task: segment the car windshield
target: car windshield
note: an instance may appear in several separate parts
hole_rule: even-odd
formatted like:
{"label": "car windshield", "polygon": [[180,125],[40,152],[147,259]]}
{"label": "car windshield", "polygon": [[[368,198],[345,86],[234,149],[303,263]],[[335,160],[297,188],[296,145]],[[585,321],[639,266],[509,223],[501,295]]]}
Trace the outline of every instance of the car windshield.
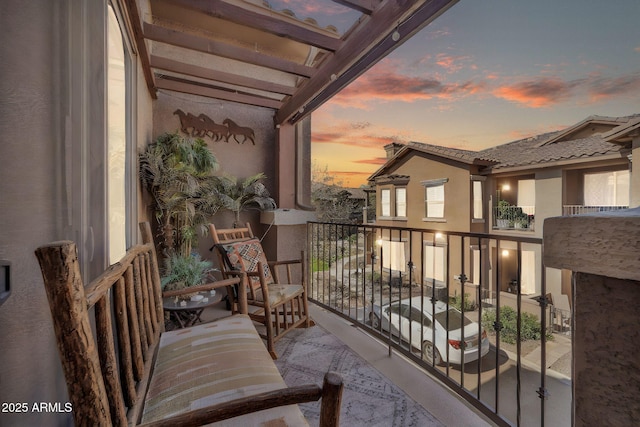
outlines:
{"label": "car windshield", "polygon": [[[446,330],[451,331],[456,330],[461,328],[463,319],[465,327],[473,322],[469,318],[463,317],[461,312],[452,308],[447,311],[440,312],[435,315],[436,321],[442,325]],[[447,323],[447,312],[448,314],[448,326]]]}

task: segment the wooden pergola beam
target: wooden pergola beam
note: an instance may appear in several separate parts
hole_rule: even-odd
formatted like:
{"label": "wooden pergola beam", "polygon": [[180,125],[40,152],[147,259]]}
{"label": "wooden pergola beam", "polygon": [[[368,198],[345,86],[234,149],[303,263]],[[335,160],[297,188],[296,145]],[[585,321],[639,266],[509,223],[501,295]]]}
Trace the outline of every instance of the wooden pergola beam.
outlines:
{"label": "wooden pergola beam", "polygon": [[200,52],[219,56],[247,63],[293,74],[303,77],[310,77],[314,75],[316,71],[314,68],[278,58],[248,49],[238,47],[206,38],[193,35],[156,25],[145,23],[143,27],[144,31],[144,36],[148,39]]}
{"label": "wooden pergola beam", "polygon": [[381,2],[381,0],[331,0],[334,2],[350,8],[358,11],[364,14],[371,15],[375,9]]}
{"label": "wooden pergola beam", "polygon": [[333,52],[339,48],[343,43],[341,39],[334,37],[288,22],[282,17],[275,14],[264,14],[255,12],[235,5],[222,0],[209,0],[205,2],[198,0],[174,0],[174,4],[214,17],[223,19],[293,40]]}
{"label": "wooden pergola beam", "polygon": [[152,68],[158,69],[214,81],[226,83],[253,89],[278,93],[285,95],[291,95],[295,92],[295,87],[273,83],[262,80],[219,71],[204,67],[193,65],[167,58],[154,55],[151,55],[150,62]]}
{"label": "wooden pergola beam", "polygon": [[146,83],[152,99],[157,99],[154,77],[149,62],[149,56],[143,34],[140,16],[137,5],[135,0],[124,0],[124,4],[130,19],[131,27],[133,33],[135,45],[141,62]]}
{"label": "wooden pergola beam", "polygon": [[179,81],[167,77],[156,79],[156,88],[178,92],[236,102],[251,105],[274,109],[280,108],[282,104],[280,101],[244,94],[212,88],[197,84]]}
{"label": "wooden pergola beam", "polygon": [[[295,95],[290,98],[276,114],[275,121],[277,125],[287,121],[294,123],[309,114],[337,93],[421,29],[456,3],[459,0],[423,0],[419,2],[387,0],[350,36],[342,47],[329,60],[324,63],[313,77],[302,85]],[[371,40],[371,34],[382,34],[381,38]],[[399,39],[393,40],[392,35],[398,29]]]}

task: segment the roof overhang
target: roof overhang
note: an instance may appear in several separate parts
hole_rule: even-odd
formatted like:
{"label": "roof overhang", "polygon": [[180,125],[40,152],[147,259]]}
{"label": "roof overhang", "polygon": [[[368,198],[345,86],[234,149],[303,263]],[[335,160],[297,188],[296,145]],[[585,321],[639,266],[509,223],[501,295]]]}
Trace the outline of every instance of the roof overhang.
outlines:
{"label": "roof overhang", "polygon": [[322,28],[312,19],[300,19],[288,10],[274,10],[265,2],[254,0],[152,0],[146,9],[139,9],[136,0],[124,0],[130,18],[137,51],[140,56],[147,85],[153,98],[159,89],[196,95],[274,109],[275,124],[294,123],[308,115],[456,3],[459,0],[331,0],[361,13],[352,27],[341,35],[331,27]]}

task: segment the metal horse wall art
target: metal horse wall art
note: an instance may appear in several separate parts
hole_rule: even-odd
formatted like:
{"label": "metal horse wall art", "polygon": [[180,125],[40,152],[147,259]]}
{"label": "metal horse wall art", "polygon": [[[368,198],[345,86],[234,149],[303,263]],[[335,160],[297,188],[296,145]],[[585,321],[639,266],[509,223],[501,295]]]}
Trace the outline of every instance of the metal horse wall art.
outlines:
{"label": "metal horse wall art", "polygon": [[243,143],[249,140],[255,145],[255,134],[252,128],[239,126],[229,118],[225,119],[222,124],[216,123],[205,114],[201,114],[197,117],[190,113],[186,113],[179,108],[173,113],[179,116],[182,132],[194,137],[209,137],[217,142],[223,139],[228,143],[231,136],[238,144]]}

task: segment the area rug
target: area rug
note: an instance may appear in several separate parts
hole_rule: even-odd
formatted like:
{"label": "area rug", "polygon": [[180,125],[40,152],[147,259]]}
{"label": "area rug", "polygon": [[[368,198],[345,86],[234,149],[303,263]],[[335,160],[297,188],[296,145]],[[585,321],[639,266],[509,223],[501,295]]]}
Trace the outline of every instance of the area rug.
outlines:
{"label": "area rug", "polygon": [[[319,326],[309,328],[291,331],[276,343],[275,348],[278,355],[276,363],[286,383],[290,386],[312,383],[321,384],[325,373],[329,371],[336,371],[343,376],[345,387],[343,393],[340,420],[340,425],[349,427],[360,426],[401,427],[444,426],[440,422],[393,383],[337,338]],[[318,425],[320,404],[316,402],[298,405],[311,425]]]}

